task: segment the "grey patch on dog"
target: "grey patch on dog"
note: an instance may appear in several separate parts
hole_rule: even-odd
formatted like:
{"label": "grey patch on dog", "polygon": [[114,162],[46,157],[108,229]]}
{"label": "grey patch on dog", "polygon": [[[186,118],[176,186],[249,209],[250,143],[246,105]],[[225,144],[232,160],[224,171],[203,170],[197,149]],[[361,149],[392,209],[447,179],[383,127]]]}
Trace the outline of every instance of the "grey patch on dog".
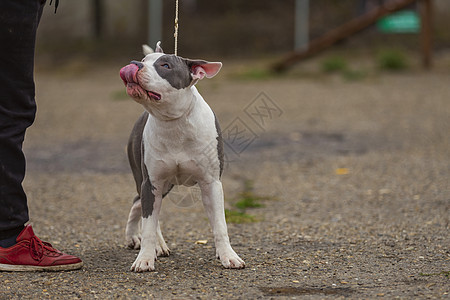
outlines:
{"label": "grey patch on dog", "polygon": [[148,175],[148,171],[146,166],[145,163],[142,163],[143,179],[141,190],[142,215],[143,218],[146,218],[152,215],[155,199],[155,197],[152,191],[155,189],[152,185]]}
{"label": "grey patch on dog", "polygon": [[217,118],[215,114],[214,113],[215,121],[215,125],[217,133],[217,147],[219,163],[220,168],[220,172],[219,176],[221,177],[222,173],[223,173],[224,163],[224,148],[222,134],[220,126]]}
{"label": "grey patch on dog", "polygon": [[156,60],[153,65],[159,76],[167,80],[173,88],[178,89],[183,89],[188,87],[192,83],[192,78],[189,67],[186,60],[174,55],[163,55]]}
{"label": "grey patch on dog", "polygon": [[[146,218],[152,215],[153,210],[155,201],[155,196],[153,192],[157,188],[152,185],[148,175],[148,171],[146,166],[145,163],[142,163],[143,167],[143,177],[144,179],[142,183],[141,193],[142,213],[142,218]],[[163,192],[162,198],[164,198],[172,189],[174,185],[172,183],[164,193]]]}
{"label": "grey patch on dog", "polygon": [[142,141],[143,131],[148,118],[148,112],[144,112],[139,118],[136,122],[133,128],[128,141],[127,150],[128,158],[131,169],[135,180],[136,188],[138,195],[141,195],[141,188],[143,180],[142,161],[143,156],[142,145]]}
{"label": "grey patch on dog", "polygon": [[143,135],[143,131],[149,115],[148,112],[144,112],[136,122],[130,135],[127,147],[127,152],[130,166],[135,180],[136,188],[138,195],[134,198],[133,203],[141,199],[142,207],[142,213],[143,217],[147,217],[152,214],[155,198],[152,192],[154,188],[151,183],[148,175],[148,171],[143,159],[144,155]]}

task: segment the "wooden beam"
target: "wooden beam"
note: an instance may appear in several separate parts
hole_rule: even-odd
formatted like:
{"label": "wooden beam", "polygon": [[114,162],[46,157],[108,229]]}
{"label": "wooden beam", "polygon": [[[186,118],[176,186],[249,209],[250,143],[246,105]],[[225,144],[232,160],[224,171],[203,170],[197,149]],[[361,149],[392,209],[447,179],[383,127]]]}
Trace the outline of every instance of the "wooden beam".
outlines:
{"label": "wooden beam", "polygon": [[378,7],[358,17],[353,19],[337,28],[331,30],[322,36],[311,41],[307,49],[302,51],[294,51],[290,53],[284,58],[272,66],[272,69],[277,72],[283,71],[295,63],[303,59],[314,55],[340,41],[363,30],[374,23],[379,19],[387,15],[400,10],[415,2],[417,0],[391,0]]}
{"label": "wooden beam", "polygon": [[421,0],[421,5],[420,9],[421,13],[421,33],[422,63],[425,69],[430,69],[432,65],[432,0]]}

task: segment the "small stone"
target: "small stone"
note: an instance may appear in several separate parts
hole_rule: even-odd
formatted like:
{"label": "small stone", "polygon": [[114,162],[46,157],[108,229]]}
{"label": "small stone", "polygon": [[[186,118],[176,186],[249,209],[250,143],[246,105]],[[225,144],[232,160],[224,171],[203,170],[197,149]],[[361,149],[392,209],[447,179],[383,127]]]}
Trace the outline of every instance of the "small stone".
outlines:
{"label": "small stone", "polygon": [[349,174],[349,169],[347,168],[337,168],[335,171],[336,175],[345,175]]}
{"label": "small stone", "polygon": [[391,193],[391,190],[389,189],[380,189],[379,192],[380,195],[383,195]]}

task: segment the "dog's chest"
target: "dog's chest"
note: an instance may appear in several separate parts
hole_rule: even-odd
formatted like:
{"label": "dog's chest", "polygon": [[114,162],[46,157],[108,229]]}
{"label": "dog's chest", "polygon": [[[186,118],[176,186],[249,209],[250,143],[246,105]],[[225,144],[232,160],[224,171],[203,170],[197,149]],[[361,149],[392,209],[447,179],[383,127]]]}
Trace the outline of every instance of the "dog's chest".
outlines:
{"label": "dog's chest", "polygon": [[199,181],[203,180],[207,177],[213,175],[219,171],[219,162],[217,150],[217,133],[215,129],[213,121],[209,120],[205,127],[204,120],[198,122],[198,118],[184,122],[173,122],[163,127],[159,126],[150,119],[147,123],[143,133],[144,151],[144,158],[146,166],[148,170],[149,176],[152,181],[167,181],[173,184],[192,185]]}

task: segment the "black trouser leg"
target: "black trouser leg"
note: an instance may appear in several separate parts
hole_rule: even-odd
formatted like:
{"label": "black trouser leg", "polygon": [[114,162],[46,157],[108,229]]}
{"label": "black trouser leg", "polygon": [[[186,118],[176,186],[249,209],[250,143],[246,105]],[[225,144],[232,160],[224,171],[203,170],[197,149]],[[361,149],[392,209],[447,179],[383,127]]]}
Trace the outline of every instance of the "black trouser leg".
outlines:
{"label": "black trouser leg", "polygon": [[29,219],[28,214],[27,199],[22,187],[22,183],[25,173],[25,158],[22,150],[22,146],[26,129],[33,123],[36,111],[34,79],[33,80],[35,42],[37,29],[45,1],[39,0],[0,0],[0,239],[5,237],[12,232],[26,223]]}

